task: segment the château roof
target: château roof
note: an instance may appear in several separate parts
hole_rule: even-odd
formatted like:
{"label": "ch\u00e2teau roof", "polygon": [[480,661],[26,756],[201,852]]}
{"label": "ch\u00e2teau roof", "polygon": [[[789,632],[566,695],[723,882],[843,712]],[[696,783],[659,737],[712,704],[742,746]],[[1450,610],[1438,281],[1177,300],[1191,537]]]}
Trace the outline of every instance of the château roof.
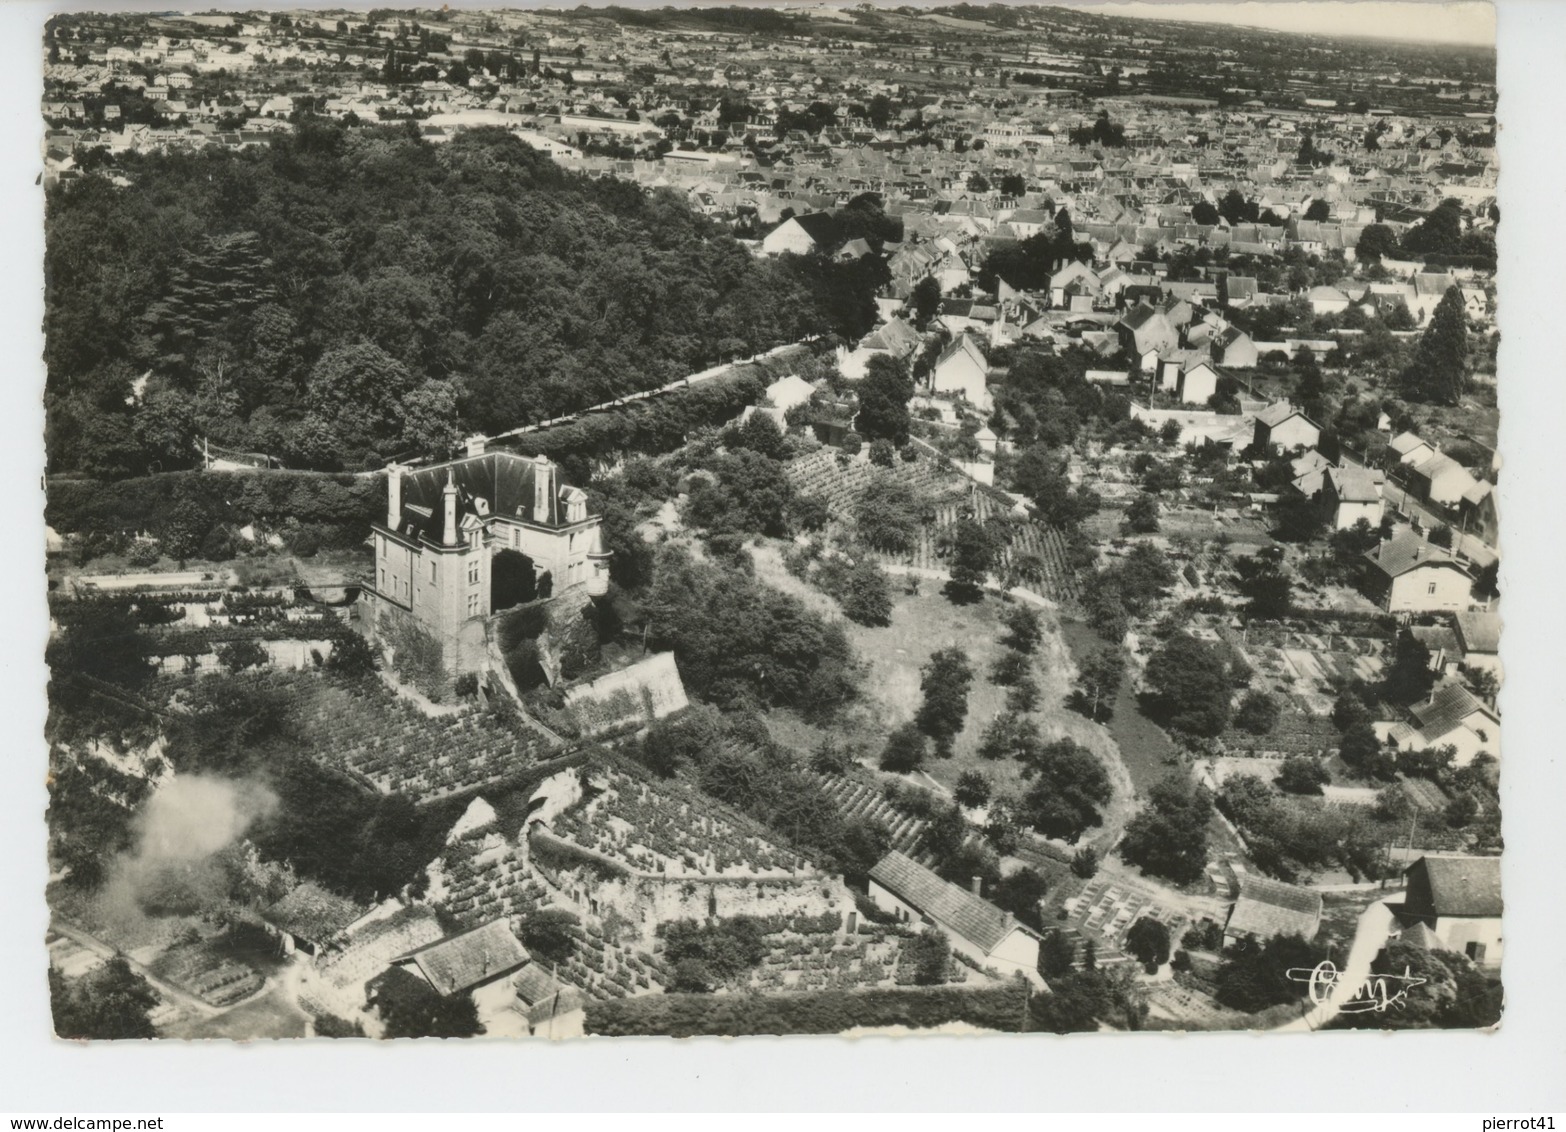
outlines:
{"label": "ch\u00e2teau roof", "polygon": [[[415,537],[422,534],[436,542],[441,541],[443,518],[443,494],[448,480],[458,489],[458,522],[471,515],[479,521],[494,516],[519,518],[530,523],[553,526],[563,525],[564,509],[560,503],[567,493],[576,490],[561,483],[555,465],[511,452],[497,451],[417,469],[402,470],[402,533]],[[555,477],[547,508],[541,511],[535,507],[535,479],[541,472]]]}

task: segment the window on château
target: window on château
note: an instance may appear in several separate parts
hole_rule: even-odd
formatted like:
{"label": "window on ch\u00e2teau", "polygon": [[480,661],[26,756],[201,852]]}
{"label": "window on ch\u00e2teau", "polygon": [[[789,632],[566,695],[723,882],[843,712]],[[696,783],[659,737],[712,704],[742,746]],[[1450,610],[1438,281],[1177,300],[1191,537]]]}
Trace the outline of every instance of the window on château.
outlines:
{"label": "window on ch\u00e2teau", "polygon": [[477,616],[480,611],[480,596],[477,594],[470,594],[467,600],[467,610],[468,616]]}
{"label": "window on ch\u00e2teau", "polygon": [[468,563],[468,581],[470,585],[475,585],[479,583],[480,579],[480,564],[478,560],[474,559]]}

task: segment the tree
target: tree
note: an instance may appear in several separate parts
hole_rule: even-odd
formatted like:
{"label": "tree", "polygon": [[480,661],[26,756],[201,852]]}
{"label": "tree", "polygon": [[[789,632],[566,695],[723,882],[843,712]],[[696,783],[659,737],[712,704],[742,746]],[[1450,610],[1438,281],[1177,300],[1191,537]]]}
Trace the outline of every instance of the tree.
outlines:
{"label": "tree", "polygon": [[1040,945],[1039,972],[1050,982],[1068,974],[1073,968],[1075,961],[1075,948],[1072,942],[1060,928],[1050,928],[1044,935]]}
{"label": "tree", "polygon": [[918,770],[922,765],[926,749],[926,737],[917,724],[910,722],[899,727],[890,734],[881,756],[879,766],[884,770],[896,773],[911,773]]}
{"label": "tree", "polygon": [[949,570],[949,580],[944,588],[945,595],[955,604],[967,604],[978,600],[982,592],[982,587],[994,563],[998,548],[994,537],[985,525],[970,519],[962,519],[944,534],[950,548],[951,564]]}
{"label": "tree", "polygon": [[1034,653],[1042,637],[1042,632],[1040,616],[1037,610],[1027,605],[1016,604],[1007,608],[1002,614],[1002,621],[1008,631],[1003,643],[1008,647],[1027,656]]}
{"label": "tree", "polygon": [[966,652],[955,646],[934,651],[922,670],[921,689],[923,699],[914,720],[919,731],[933,739],[938,756],[949,756],[954,738],[962,730],[967,714],[967,699],[973,676],[973,672]]}
{"label": "tree", "polygon": [[337,452],[317,454],[327,466],[342,466],[357,462],[371,452],[387,453],[399,446],[405,425],[403,398],[414,390],[416,381],[406,366],[375,345],[364,343],[336,348],[324,354],[311,371],[306,388],[306,407],[330,433]]}
{"label": "tree", "polygon": [[1329,220],[1331,216],[1331,207],[1328,201],[1323,198],[1317,198],[1312,200],[1305,213],[1303,219],[1312,222],[1323,222]]}
{"label": "tree", "polygon": [[1288,574],[1276,561],[1255,556],[1238,559],[1235,564],[1239,590],[1249,601],[1245,612],[1248,620],[1277,621],[1287,617],[1292,610],[1292,582]]}
{"label": "tree", "polygon": [[1463,223],[1461,203],[1454,198],[1446,198],[1419,223],[1404,234],[1403,246],[1416,255],[1451,255],[1461,252]]}
{"label": "tree", "polygon": [[1221,967],[1218,976],[1217,1000],[1230,1009],[1251,1013],[1300,999],[1307,993],[1307,983],[1290,978],[1289,971],[1314,969],[1326,952],[1297,935],[1279,935],[1261,943],[1246,940]]}
{"label": "tree", "polygon": [[913,384],[903,363],[885,355],[877,354],[870,359],[865,376],[858,386],[859,410],[853,426],[861,435],[871,440],[884,439],[899,447],[908,443],[910,418],[907,404],[913,393]]}
{"label": "tree", "polygon": [[883,569],[871,558],[863,556],[855,562],[848,575],[847,589],[840,599],[844,615],[859,624],[875,626],[889,624],[893,605],[888,577]]}
{"label": "tree", "polygon": [[1270,733],[1278,722],[1280,710],[1276,700],[1268,693],[1253,689],[1245,695],[1235,715],[1235,724],[1242,729],[1256,735],[1264,735]]}
{"label": "tree", "polygon": [[1158,920],[1140,916],[1128,929],[1124,941],[1127,952],[1139,961],[1151,973],[1170,959],[1171,941],[1167,926]]}
{"label": "tree", "polygon": [[1362,775],[1389,778],[1396,772],[1393,758],[1387,753],[1367,717],[1364,721],[1353,722],[1343,733],[1340,740],[1340,754],[1345,764]]}
{"label": "tree", "polygon": [[220,646],[217,651],[218,660],[230,673],[237,673],[247,668],[260,668],[268,664],[270,658],[264,647],[254,640],[242,639]]}
{"label": "tree", "polygon": [[1276,780],[1278,788],[1289,793],[1313,795],[1320,795],[1324,786],[1330,783],[1332,777],[1321,760],[1305,756],[1290,756],[1284,760]]}
{"label": "tree", "polygon": [[1072,706],[1096,722],[1104,722],[1112,717],[1116,698],[1123,677],[1124,659],[1118,647],[1097,648],[1081,661]]}
{"label": "tree", "polygon": [[853,505],[853,518],[859,539],[873,549],[886,553],[902,553],[911,549],[920,531],[923,502],[916,490],[906,480],[891,473],[881,472],[874,476]]}
{"label": "tree", "polygon": [[1209,201],[1202,200],[1195,203],[1191,209],[1191,217],[1194,224],[1205,226],[1216,225],[1221,217],[1218,208]]}
{"label": "tree", "polygon": [[1099,853],[1091,846],[1084,846],[1074,853],[1071,860],[1071,870],[1074,876],[1084,879],[1090,879],[1096,874],[1099,863]]}
{"label": "tree", "polygon": [[1413,364],[1403,375],[1402,384],[1405,395],[1412,399],[1447,405],[1458,405],[1466,388],[1469,344],[1465,306],[1460,289],[1454,283],[1448,289],[1432,314],[1430,322],[1420,339]]}
{"label": "tree", "polygon": [[990,799],[991,791],[989,780],[977,771],[965,771],[958,777],[954,791],[954,796],[959,804],[965,807],[972,808],[983,806]]}
{"label": "tree", "polygon": [[160,1002],[159,996],[144,977],[131,969],[126,959],[117,954],[94,971],[71,983],[52,965],[48,971],[54,1029],[57,1038],[73,1040],[110,1040],[152,1038],[158,1036],[149,1014]]}
{"label": "tree", "polygon": [[1387,700],[1402,706],[1412,705],[1428,696],[1434,683],[1435,674],[1431,666],[1430,649],[1406,627],[1399,632],[1394,648],[1393,658],[1383,677],[1381,693]]}
{"label": "tree", "polygon": [[911,943],[910,947],[915,984],[921,986],[939,985],[945,982],[951,951],[949,940],[943,931],[933,925],[925,928]]}
{"label": "tree", "polygon": [[332,650],[324,665],[326,670],[351,679],[371,674],[377,669],[378,656],[362,635],[352,631],[334,639]]}
{"label": "tree", "polygon": [[460,1038],[481,1035],[484,1031],[478,1019],[476,1006],[471,996],[464,994],[442,996],[423,978],[402,967],[392,967],[376,980],[375,1002],[385,1024],[385,1038]]}
{"label": "tree", "polygon": [[546,908],[527,915],[522,921],[518,937],[531,956],[548,964],[564,964],[583,935],[578,916],[564,909]]}
{"label": "tree", "polygon": [[987,727],[981,738],[977,753],[983,759],[997,761],[1013,758],[1026,760],[1036,753],[1040,742],[1040,738],[1037,726],[1030,718],[1009,711],[998,714]]}
{"label": "tree", "polygon": [[1182,772],[1173,772],[1150,788],[1147,805],[1128,822],[1120,847],[1121,857],[1152,875],[1166,878],[1178,884],[1192,883],[1202,876],[1208,860],[1207,827],[1213,812],[1211,796]]}
{"label": "tree", "polygon": [[1134,533],[1153,533],[1159,530],[1159,518],[1157,501],[1152,495],[1141,493],[1135,497],[1127,507],[1125,514],[1125,526],[1128,531]]}
{"label": "tree", "polygon": [[1325,503],[1308,497],[1297,491],[1290,490],[1285,492],[1274,512],[1276,519],[1275,536],[1282,541],[1299,543],[1312,541],[1321,536],[1328,527],[1329,516]]}
{"label": "tree", "polygon": [[1040,905],[1047,894],[1048,884],[1044,876],[1032,868],[1025,866],[1001,877],[991,889],[989,898],[992,903],[1016,916],[1019,920],[1035,930],[1043,930],[1043,923],[1040,913]]}
{"label": "tree", "polygon": [[1362,231],[1356,247],[1356,258],[1360,263],[1373,264],[1384,258],[1397,258],[1401,253],[1396,237],[1391,228],[1386,225],[1377,223],[1368,225]]}
{"label": "tree", "polygon": [[923,328],[939,311],[942,299],[939,282],[932,276],[927,276],[914,286],[910,299],[916,324]]}
{"label": "tree", "polygon": [[1216,648],[1185,633],[1176,633],[1150,658],[1146,671],[1146,681],[1157,697],[1158,705],[1171,727],[1199,736],[1216,736],[1223,731],[1228,721],[1231,692],[1225,660]]}
{"label": "tree", "polygon": [[1034,780],[1021,802],[1020,814],[1037,832],[1074,844],[1088,828],[1101,824],[1100,807],[1108,804],[1114,793],[1104,764],[1092,751],[1067,737],[1035,748],[1023,754],[1022,776]]}

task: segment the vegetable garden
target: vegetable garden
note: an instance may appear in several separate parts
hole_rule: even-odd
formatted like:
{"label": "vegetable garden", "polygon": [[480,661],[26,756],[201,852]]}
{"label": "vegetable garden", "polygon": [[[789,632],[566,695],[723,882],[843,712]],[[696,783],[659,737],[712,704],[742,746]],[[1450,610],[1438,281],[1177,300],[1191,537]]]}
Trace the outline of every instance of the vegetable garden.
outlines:
{"label": "vegetable garden", "polygon": [[271,678],[298,696],[299,718],[312,736],[317,760],[367,779],[383,792],[412,795],[418,803],[435,801],[499,781],[548,757],[554,750],[554,742],[522,721],[514,730],[496,716],[479,708],[467,708],[456,714],[430,718],[377,682],[364,681],[350,689],[312,676],[295,677],[275,675]]}
{"label": "vegetable garden", "polygon": [[800,857],[770,842],[748,821],[727,811],[685,784],[672,780],[655,784],[610,768],[595,785],[602,785],[602,792],[555,818],[551,831],[583,847],[612,858],[637,871],[665,876],[791,876],[809,864]]}

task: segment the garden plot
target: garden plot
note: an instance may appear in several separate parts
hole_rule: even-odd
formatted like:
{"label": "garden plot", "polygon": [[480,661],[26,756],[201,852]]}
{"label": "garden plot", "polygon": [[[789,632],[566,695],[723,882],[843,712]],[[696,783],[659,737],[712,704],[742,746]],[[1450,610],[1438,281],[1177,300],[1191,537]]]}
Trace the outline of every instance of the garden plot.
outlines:
{"label": "garden plot", "polygon": [[661,991],[672,982],[673,972],[663,958],[614,942],[592,919],[584,921],[584,930],[576,940],[572,952],[556,973],[578,987],[591,998],[600,1000]]}
{"label": "garden plot", "polygon": [[823,788],[845,818],[878,821],[890,834],[890,847],[921,863],[928,863],[929,858],[923,847],[923,839],[929,823],[897,808],[874,783],[839,775],[819,775]]}
{"label": "garden plot", "polygon": [[1141,890],[1121,879],[1112,880],[1101,878],[1090,883],[1077,895],[1067,900],[1061,907],[1066,917],[1061,927],[1077,949],[1077,962],[1081,962],[1083,946],[1090,941],[1095,945],[1096,959],[1100,967],[1131,961],[1123,949],[1124,937],[1131,925],[1141,918],[1157,920],[1168,928],[1171,940],[1178,941],[1191,921],[1188,913],[1160,902],[1154,894]]}
{"label": "garden plot", "polygon": [[708,798],[674,780],[654,785],[612,768],[593,784],[602,791],[553,819],[552,832],[580,846],[618,861],[634,871],[668,877],[792,877],[810,866],[803,858],[768,841],[749,820],[729,813]]}
{"label": "garden plot", "polygon": [[[770,992],[840,990],[914,986],[916,982],[916,959],[913,945],[920,932],[914,927],[898,924],[884,925],[866,922],[853,931],[845,931],[842,917],[834,912],[819,916],[771,917],[761,918],[768,953],[753,971],[746,989]],[[987,975],[961,962],[953,954],[948,957],[943,979],[947,983],[988,983]]]}
{"label": "garden plot", "polygon": [[316,759],[369,780],[382,792],[408,794],[421,803],[433,801],[501,780],[541,761],[555,750],[556,744],[542,732],[524,723],[512,730],[491,713],[471,707],[432,719],[376,682],[365,681],[350,688],[311,675],[291,677],[278,674],[270,679],[299,697],[299,716],[312,739]]}
{"label": "garden plot", "polygon": [[236,927],[211,936],[204,936],[193,926],[182,939],[156,956],[147,966],[154,975],[191,993],[210,1005],[220,1007],[230,1006],[257,993],[265,985],[265,977],[250,964],[241,960],[238,953],[255,949],[245,939],[246,929]]}
{"label": "garden plot", "polygon": [[1296,755],[1327,757],[1340,743],[1340,732],[1333,726],[1330,716],[1332,701],[1323,697],[1291,693],[1274,693],[1281,709],[1277,722],[1268,733],[1258,735],[1231,725],[1221,737],[1225,749],[1231,752],[1248,755],[1253,759],[1281,759]]}

